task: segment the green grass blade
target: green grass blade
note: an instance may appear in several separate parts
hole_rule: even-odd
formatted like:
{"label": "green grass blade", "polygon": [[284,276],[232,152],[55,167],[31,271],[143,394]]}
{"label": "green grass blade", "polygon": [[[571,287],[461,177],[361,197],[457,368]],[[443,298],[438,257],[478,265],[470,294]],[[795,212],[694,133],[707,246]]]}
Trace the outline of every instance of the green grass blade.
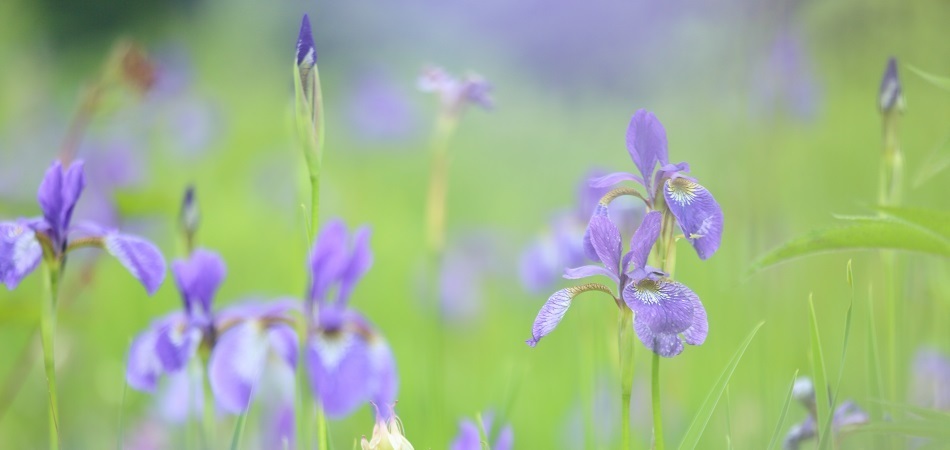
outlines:
{"label": "green grass blade", "polygon": [[950,212],[939,210],[920,208],[890,207],[881,206],[876,209],[893,218],[910,225],[919,227],[923,230],[931,232],[937,237],[950,241]]}
{"label": "green grass blade", "polygon": [[780,437],[789,408],[791,403],[794,385],[800,371],[796,369],[795,373],[793,375],[779,419],[769,443],[767,450],[771,450],[774,449]]}
{"label": "green grass blade", "polygon": [[[816,423],[823,424],[830,419],[830,403],[828,391],[828,383],[824,361],[816,313],[815,312],[813,298],[811,294],[809,297],[811,350],[814,385],[816,396]],[[825,448],[829,440],[827,434],[818,434],[819,449]]]}
{"label": "green grass blade", "polygon": [[247,410],[238,417],[234,432],[232,437],[230,449],[232,450],[236,450],[240,448],[240,442],[242,438],[244,428],[246,422]]}
{"label": "green grass blade", "polygon": [[685,434],[681,443],[678,448],[682,450],[691,449],[695,449],[715,409],[739,362],[758,331],[765,324],[761,321],[742,342],[722,372],[698,410]]}
{"label": "green grass blade", "polygon": [[868,345],[867,354],[869,380],[869,394],[872,400],[877,400],[871,402],[870,407],[871,416],[872,420],[883,420],[883,412],[878,402],[884,398],[880,364],[880,358],[879,349],[877,341],[877,334],[874,320],[873,297],[871,290],[869,286],[868,303],[868,325],[867,323],[868,336],[867,341]]}
{"label": "green grass blade", "polygon": [[[821,435],[827,436],[831,433],[834,413],[836,407],[837,407],[841,383],[843,376],[852,321],[854,302],[854,282],[852,264],[852,260],[848,260],[846,272],[846,278],[851,290],[851,297],[849,306],[846,317],[845,329],[838,377],[833,392],[830,409],[831,413],[824,425],[822,429]],[[824,442],[828,442],[827,438]]]}
{"label": "green grass blade", "polygon": [[905,67],[929,83],[943,90],[950,91],[950,77],[945,77],[933,74],[920,69],[910,64],[906,64]]}
{"label": "green grass blade", "polygon": [[874,217],[863,217],[858,220],[851,220],[844,225],[832,228],[817,230],[787,242],[758,259],[750,269],[751,273],[792,259],[821,253],[845,250],[864,249],[889,249],[932,254],[950,257],[950,240],[920,226],[888,218]]}
{"label": "green grass blade", "polygon": [[950,421],[922,420],[902,420],[904,421],[882,422],[874,422],[856,428],[851,431],[854,433],[867,433],[904,436],[935,439],[945,443],[950,441]]}

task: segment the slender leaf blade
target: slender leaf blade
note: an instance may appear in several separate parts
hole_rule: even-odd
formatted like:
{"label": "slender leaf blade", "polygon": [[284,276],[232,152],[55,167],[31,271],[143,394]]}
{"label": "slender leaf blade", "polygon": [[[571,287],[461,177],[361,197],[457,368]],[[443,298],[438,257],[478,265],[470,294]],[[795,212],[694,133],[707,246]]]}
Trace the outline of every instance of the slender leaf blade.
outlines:
{"label": "slender leaf blade", "polygon": [[845,250],[870,249],[889,249],[931,254],[950,257],[950,240],[942,238],[930,230],[914,225],[888,218],[866,217],[857,220],[850,220],[846,225],[813,231],[803,236],[789,241],[766,254],[753,264],[751,268],[752,273],[776,264],[797,258],[821,253]]}
{"label": "slender leaf blade", "polygon": [[771,450],[775,448],[779,438],[787,416],[791,401],[795,382],[798,377],[799,371],[797,368],[793,375],[779,419],[769,443],[767,450]]}
{"label": "slender leaf blade", "polygon": [[679,447],[680,450],[695,449],[717,405],[737,366],[745,352],[751,343],[755,335],[764,324],[764,322],[759,322],[742,342],[722,372],[698,410],[684,436]]}
{"label": "slender leaf blade", "polygon": [[[830,403],[828,391],[828,384],[824,362],[821,342],[816,313],[814,307],[813,296],[809,295],[811,350],[814,385],[816,396],[816,423],[823,424],[830,419]],[[819,433],[818,437],[819,449],[824,448],[828,441],[827,435]]]}
{"label": "slender leaf blade", "polygon": [[929,231],[946,240],[950,241],[950,212],[946,211],[922,208],[895,207],[879,206],[876,209],[893,218],[911,225],[915,225],[925,230]]}
{"label": "slender leaf blade", "polygon": [[906,67],[911,71],[929,83],[943,90],[950,91],[950,77],[939,76],[923,70],[913,65],[907,64]]}
{"label": "slender leaf blade", "polygon": [[237,450],[240,448],[240,444],[246,422],[247,414],[247,410],[238,417],[232,437],[230,448],[232,450]]}

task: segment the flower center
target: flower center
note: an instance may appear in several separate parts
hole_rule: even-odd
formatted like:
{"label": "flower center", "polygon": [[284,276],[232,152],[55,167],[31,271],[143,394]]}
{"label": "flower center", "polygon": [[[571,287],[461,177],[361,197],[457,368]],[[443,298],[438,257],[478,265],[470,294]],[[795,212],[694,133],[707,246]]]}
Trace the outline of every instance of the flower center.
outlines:
{"label": "flower center", "polygon": [[686,178],[675,178],[668,181],[666,186],[669,197],[681,205],[689,205],[696,197],[696,192],[699,188],[698,184]]}
{"label": "flower center", "polygon": [[637,297],[642,301],[649,304],[658,304],[667,298],[668,294],[664,292],[660,289],[660,284],[658,281],[647,278],[642,280],[635,285],[635,289],[637,293]]}

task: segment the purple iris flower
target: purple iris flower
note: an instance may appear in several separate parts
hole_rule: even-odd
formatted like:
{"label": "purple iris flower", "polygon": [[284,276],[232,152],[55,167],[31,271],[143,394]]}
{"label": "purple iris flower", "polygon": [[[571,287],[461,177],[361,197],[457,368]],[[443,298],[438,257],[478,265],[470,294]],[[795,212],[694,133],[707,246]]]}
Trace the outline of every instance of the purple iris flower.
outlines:
{"label": "purple iris flower", "polygon": [[38,200],[43,214],[41,218],[19,219],[14,222],[0,222],[0,281],[12,290],[30,273],[36,268],[44,257],[49,261],[64,262],[66,253],[75,248],[90,246],[103,248],[116,258],[133,276],[141,282],[151,296],[164,280],[166,267],[164,258],[159,250],[151,243],[139,237],[128,235],[90,223],[74,226],[72,222],[73,212],[85,185],[82,161],[76,161],[66,168],[59,161],[55,161],[47,171],[39,187]]}
{"label": "purple iris flower", "polygon": [[[538,293],[550,289],[560,280],[564,268],[580,266],[588,262],[582,240],[587,224],[599,201],[610,189],[606,187],[595,187],[590,185],[590,180],[601,177],[603,173],[599,170],[593,171],[583,178],[578,188],[578,200],[575,208],[557,213],[551,220],[545,233],[535,239],[523,252],[520,260],[519,273],[522,284],[529,292]],[[625,204],[613,203],[611,207],[611,216],[616,219],[620,229],[627,229],[639,219],[637,209]]]}
{"label": "purple iris flower", "polygon": [[492,85],[479,74],[470,73],[460,79],[450,74],[440,67],[430,66],[424,68],[417,82],[417,86],[420,91],[438,94],[443,109],[449,114],[456,117],[470,104],[476,105],[488,110],[493,109],[494,103],[491,95]]}
{"label": "purple iris flower", "polygon": [[[813,382],[807,377],[800,377],[795,383],[793,389],[793,396],[803,404],[809,412],[808,417],[801,422],[792,426],[787,434],[783,444],[784,450],[797,450],[802,443],[813,438],[817,435],[818,427],[816,420],[816,399]],[[837,407],[832,416],[832,434],[837,435],[852,428],[869,422],[869,417],[867,413],[859,408],[853,401],[847,400]]]}
{"label": "purple iris flower", "polygon": [[313,391],[319,398],[328,416],[335,418],[345,417],[369,401],[377,405],[390,405],[394,403],[398,384],[395,362],[391,349],[383,337],[363,315],[347,305],[356,284],[370,268],[373,258],[369,244],[370,230],[363,226],[350,235],[343,221],[334,220],[325,225],[314,246],[310,261],[312,278],[310,295],[307,304],[308,315],[313,321],[307,343],[306,363]]}
{"label": "purple iris flower", "polygon": [[[243,303],[213,313],[212,305],[215,294],[226,276],[226,268],[222,259],[214,252],[198,248],[187,260],[175,260],[172,268],[175,280],[183,301],[183,310],[174,312],[157,320],[134,340],[130,349],[126,377],[128,384],[138,390],[153,391],[160,377],[166,374],[174,381],[195,357],[201,345],[211,349],[208,372],[212,392],[219,408],[228,413],[243,413],[253,398],[270,359],[279,359],[292,369],[297,364],[297,338],[288,313],[293,307],[293,302]],[[187,405],[187,400],[177,403]]]}
{"label": "purple iris flower", "polygon": [[[450,450],[480,450],[483,448],[480,431],[477,425],[473,421],[465,419],[461,421],[459,425],[459,433],[450,446]],[[482,422],[485,428],[485,433],[488,439],[495,438],[494,442],[488,447],[494,450],[511,450],[513,447],[513,430],[510,424],[504,426],[496,436],[492,436],[492,428],[494,417],[492,413],[488,413],[483,416]]]}
{"label": "purple iris flower", "polygon": [[695,179],[686,175],[690,170],[689,164],[682,162],[674,165],[669,162],[665,129],[653,113],[642,109],[634,114],[628,127],[626,138],[628,152],[641,175],[624,172],[613,173],[592,181],[592,185],[600,187],[612,186],[623,181],[634,181],[644,187],[647,193],[645,200],[650,208],[659,207],[660,193],[667,209],[672,213],[686,238],[692,245],[702,261],[710,257],[719,249],[723,228],[723,216],[720,206],[710,192]]}
{"label": "purple iris flower", "polygon": [[897,60],[891,56],[888,61],[884,75],[883,75],[879,90],[879,107],[882,112],[901,111],[904,107],[904,99],[902,93],[902,87],[898,73]]}

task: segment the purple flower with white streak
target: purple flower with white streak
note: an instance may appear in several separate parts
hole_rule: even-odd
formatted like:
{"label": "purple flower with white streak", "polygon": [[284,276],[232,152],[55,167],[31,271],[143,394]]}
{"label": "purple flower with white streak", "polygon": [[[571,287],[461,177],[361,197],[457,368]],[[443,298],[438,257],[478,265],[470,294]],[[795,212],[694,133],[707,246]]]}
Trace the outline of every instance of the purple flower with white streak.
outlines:
{"label": "purple flower with white streak", "polygon": [[[466,419],[459,422],[459,433],[450,446],[450,450],[480,450],[485,447],[483,444],[479,428],[475,422]],[[511,425],[506,425],[498,432],[497,436],[492,436],[492,428],[494,417],[493,413],[488,413],[483,416],[482,420],[487,438],[490,440],[494,437],[494,441],[488,446],[493,450],[511,450],[513,447],[513,430]]]}
{"label": "purple flower with white streak", "polygon": [[[810,378],[806,377],[801,377],[795,381],[793,389],[793,396],[803,404],[809,412],[808,417],[801,422],[792,426],[785,438],[782,449],[789,450],[797,450],[802,443],[817,436],[818,426],[816,419],[816,400],[814,386]],[[867,413],[862,410],[850,399],[840,404],[835,410],[832,417],[832,435],[838,435],[859,426],[868,423],[870,419]]]}
{"label": "purple flower with white streak", "polygon": [[398,384],[395,362],[391,349],[383,337],[363,315],[348,306],[348,302],[357,282],[365,275],[372,263],[372,254],[369,246],[370,230],[364,226],[358,229],[350,236],[343,221],[333,220],[324,226],[314,246],[310,260],[312,280],[310,295],[307,301],[307,313],[312,322],[306,348],[306,365],[313,391],[319,398],[328,416],[335,418],[347,416],[362,405],[371,402],[377,405],[390,405],[394,403]]}
{"label": "purple flower with white streak", "polygon": [[492,85],[479,74],[470,73],[460,79],[450,74],[440,67],[430,66],[424,68],[417,82],[418,89],[423,92],[429,92],[438,94],[443,110],[452,117],[458,117],[469,104],[475,105],[487,110],[493,109],[494,103],[491,95]]}
{"label": "purple flower with white streak", "polygon": [[194,360],[201,345],[211,349],[207,372],[211,388],[219,410],[236,414],[244,412],[253,398],[270,359],[280,360],[292,369],[297,365],[297,339],[288,314],[293,307],[293,302],[245,303],[214,312],[212,308],[213,299],[226,275],[226,267],[223,261],[215,252],[197,248],[188,260],[175,260],[172,268],[175,280],[183,301],[183,310],[174,312],[157,320],[134,340],[130,349],[126,377],[130,386],[139,390],[153,392],[160,377],[167,374],[174,379]]}
{"label": "purple flower with white streak", "polygon": [[76,161],[66,167],[56,160],[46,172],[38,190],[38,200],[43,214],[42,218],[22,219],[12,222],[0,222],[0,282],[13,289],[45,259],[50,264],[57,264],[56,270],[60,270],[65,262],[66,253],[77,248],[96,247],[104,249],[113,256],[137,279],[142,283],[149,295],[156,291],[165,278],[165,261],[160,251],[151,243],[139,237],[128,235],[90,223],[73,226],[72,221],[74,209],[86,184],[82,161]]}
{"label": "purple flower with white streak", "polygon": [[684,162],[673,164],[669,163],[666,132],[663,126],[653,113],[642,109],[634,114],[628,127],[626,138],[628,152],[641,175],[624,172],[613,173],[592,181],[592,186],[603,187],[613,186],[623,181],[633,181],[645,188],[644,200],[649,208],[662,208],[661,199],[675,218],[685,237],[692,245],[702,261],[711,257],[719,248],[723,230],[723,214],[718,203],[709,191],[694,178],[686,175],[690,170],[689,164]]}

